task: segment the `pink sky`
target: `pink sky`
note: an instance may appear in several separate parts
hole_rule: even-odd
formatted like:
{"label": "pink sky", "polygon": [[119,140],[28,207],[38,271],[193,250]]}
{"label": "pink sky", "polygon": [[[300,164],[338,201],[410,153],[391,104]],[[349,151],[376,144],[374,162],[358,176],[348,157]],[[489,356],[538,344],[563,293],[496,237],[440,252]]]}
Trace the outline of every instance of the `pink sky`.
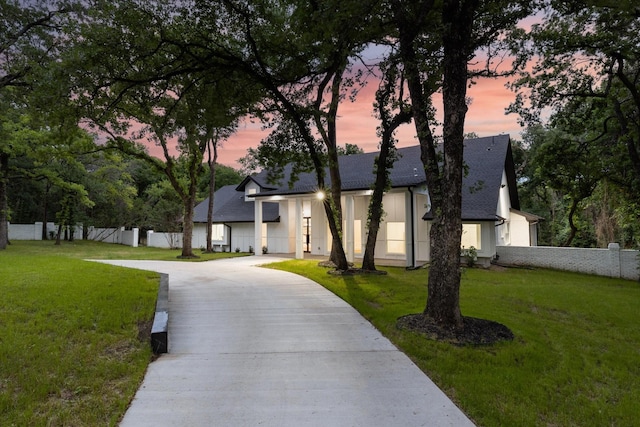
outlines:
{"label": "pink sky", "polygon": [[[504,87],[506,79],[481,79],[467,91],[472,100],[466,119],[465,133],[474,132],[480,136],[489,136],[499,134],[510,134],[513,139],[520,139],[520,133],[522,129],[517,122],[518,116],[514,114],[506,115],[504,110],[513,100],[515,95]],[[356,102],[344,101],[339,110],[338,129],[338,144],[343,146],[347,143],[356,144],[366,152],[378,151],[378,139],[376,135],[376,128],[379,121],[372,115],[372,107],[376,86],[375,82],[371,82],[359,94]],[[260,123],[246,123],[241,125],[237,133],[224,143],[219,152],[219,163],[235,167],[239,167],[237,160],[245,155],[248,148],[257,146],[266,133],[262,131]],[[416,144],[414,123],[410,123],[401,127],[396,134],[399,148]]]}

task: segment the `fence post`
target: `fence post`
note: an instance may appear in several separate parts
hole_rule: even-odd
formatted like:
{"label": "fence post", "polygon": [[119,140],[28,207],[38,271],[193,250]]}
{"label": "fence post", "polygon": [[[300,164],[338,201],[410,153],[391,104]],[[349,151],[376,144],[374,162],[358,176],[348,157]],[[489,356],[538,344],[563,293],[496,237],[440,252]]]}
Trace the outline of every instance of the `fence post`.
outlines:
{"label": "fence post", "polygon": [[621,277],[620,248],[620,245],[617,243],[609,243],[608,246],[609,251],[610,269],[610,277],[619,278]]}

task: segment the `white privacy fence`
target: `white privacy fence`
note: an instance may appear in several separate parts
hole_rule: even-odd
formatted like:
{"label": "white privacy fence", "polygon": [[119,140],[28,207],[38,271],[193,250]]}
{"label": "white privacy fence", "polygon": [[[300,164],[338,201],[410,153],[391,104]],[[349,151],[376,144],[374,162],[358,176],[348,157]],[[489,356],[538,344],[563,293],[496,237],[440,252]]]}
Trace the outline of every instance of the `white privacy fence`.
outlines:
{"label": "white privacy fence", "polygon": [[125,245],[134,247],[138,247],[139,237],[139,228],[134,228],[128,231],[125,227],[115,228],[103,228],[89,227],[87,236],[88,240],[93,240],[108,243],[112,243]]}
{"label": "white privacy fence", "polygon": [[[8,232],[9,240],[42,240],[43,222],[37,222],[33,224],[13,224],[9,223]],[[58,232],[54,223],[47,223],[46,227],[47,237],[52,233]]]}
{"label": "white privacy fence", "polygon": [[607,249],[552,247],[539,246],[533,247],[497,246],[498,262],[503,264],[540,267],[579,272],[611,277],[616,277],[639,281],[640,274],[639,267],[639,250],[621,250],[617,243],[611,243]]}
{"label": "white privacy fence", "polygon": [[[128,230],[124,227],[114,228],[104,228],[88,227],[87,232],[87,239],[109,243],[121,244],[134,247],[138,247],[139,235],[139,229],[135,228]],[[37,222],[33,224],[9,224],[8,230],[9,240],[42,240],[43,222]],[[57,232],[57,227],[54,223],[50,222],[46,226],[46,230],[48,238],[53,238]],[[81,239],[83,235],[83,226],[76,226],[74,232],[75,239]]]}

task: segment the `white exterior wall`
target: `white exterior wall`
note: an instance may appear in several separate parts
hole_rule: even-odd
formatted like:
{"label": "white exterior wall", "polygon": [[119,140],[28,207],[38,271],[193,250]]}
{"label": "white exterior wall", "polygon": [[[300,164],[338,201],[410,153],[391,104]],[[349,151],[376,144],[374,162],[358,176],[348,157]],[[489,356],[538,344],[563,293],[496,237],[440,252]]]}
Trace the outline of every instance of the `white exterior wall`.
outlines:
{"label": "white exterior wall", "polygon": [[502,176],[501,185],[499,192],[498,204],[496,214],[501,217],[508,219],[510,215],[511,204],[510,199],[509,186],[506,174],[503,170]]}
{"label": "white exterior wall", "polygon": [[416,251],[416,261],[425,262],[430,261],[430,231],[431,223],[422,219],[429,207],[428,204],[428,196],[421,194],[416,194],[415,197],[416,219],[417,223],[416,232],[416,242],[417,246]]}
{"label": "white exterior wall", "polygon": [[[232,223],[224,226],[223,230],[223,240],[212,242],[214,247],[227,251],[234,251],[238,248],[243,252],[248,252],[250,246],[254,246],[254,228],[253,223]],[[148,246],[161,247],[167,248],[170,247],[170,242],[180,248],[182,245],[182,233],[153,233],[148,242]],[[206,248],[206,224],[199,223],[194,225],[193,237],[192,244],[193,248]],[[228,244],[229,238],[229,225],[231,228],[231,245]]]}
{"label": "white exterior wall", "polygon": [[[511,207],[508,183],[505,172],[503,170],[501,185],[499,192],[498,204],[496,214],[500,217],[505,219],[504,223],[495,227],[495,239],[498,245],[510,245],[513,234],[513,230],[511,228],[511,214],[510,209]],[[528,230],[527,235],[528,237]]]}
{"label": "white exterior wall", "polygon": [[356,258],[362,258],[365,252],[368,232],[367,225],[368,209],[370,200],[370,196],[359,196],[354,198],[354,216],[355,220],[359,220],[360,222],[359,230],[355,230],[356,226],[354,224],[354,254]]}
{"label": "white exterior wall", "polygon": [[[478,258],[485,258],[490,260],[495,256],[496,252],[496,242],[495,223],[491,221],[483,221],[483,222],[474,223],[477,224],[479,223],[481,227],[480,234],[480,248],[476,248]],[[471,223],[469,222],[463,222],[466,223]]]}
{"label": "white exterior wall", "polygon": [[311,201],[311,224],[310,253],[314,255],[328,255],[330,251],[330,240],[327,240],[330,235],[328,231],[328,223],[322,202],[316,199]]}
{"label": "white exterior wall", "polygon": [[620,277],[632,280],[638,280],[639,276],[638,267],[638,250],[621,250],[614,245],[608,249],[596,249],[553,247],[532,247],[498,246],[497,251],[500,263],[515,265],[533,266],[578,272],[613,277]]}
{"label": "white exterior wall", "polygon": [[[406,234],[406,208],[405,193],[404,192],[390,192],[384,195],[383,200],[383,208],[385,213],[379,229],[376,241],[376,258],[395,259],[406,259],[408,254],[406,252],[406,239],[411,237]],[[404,237],[405,243],[403,246],[405,253],[396,253],[388,252],[387,242],[388,238],[387,231],[388,223],[395,222],[404,224],[405,233]]]}
{"label": "white exterior wall", "polygon": [[531,246],[531,239],[530,234],[531,228],[529,223],[525,217],[521,215],[512,212],[510,215],[510,246]]}
{"label": "white exterior wall", "polygon": [[148,231],[147,234],[147,247],[170,248],[182,248],[182,233],[166,233],[160,232]]}
{"label": "white exterior wall", "polygon": [[[281,214],[281,222],[286,220],[287,226],[287,232],[286,236],[287,240],[286,250],[281,253],[295,253],[296,247],[296,199],[291,199],[282,203],[287,203],[285,215]],[[302,224],[300,221],[300,225],[302,228]]]}
{"label": "white exterior wall", "polygon": [[245,201],[250,202],[248,201],[252,201],[255,199],[248,197],[248,196],[252,194],[256,194],[260,192],[260,186],[256,183],[254,181],[250,181],[245,187]]}
{"label": "white exterior wall", "polygon": [[285,200],[278,203],[279,209],[280,222],[267,224],[267,247],[269,253],[290,253],[295,252],[295,200]]}
{"label": "white exterior wall", "polygon": [[231,251],[235,252],[236,248],[239,248],[241,252],[248,252],[250,246],[253,247],[254,243],[254,223],[233,223],[228,225],[232,226],[231,243]]}
{"label": "white exterior wall", "polygon": [[[204,223],[194,223],[192,238],[192,248],[206,248],[207,238],[207,225]],[[223,225],[223,238],[220,240],[213,240],[212,243],[214,250],[219,251],[229,251],[228,237],[229,231],[227,226],[222,224],[213,224],[216,225]],[[182,240],[179,241],[179,245],[182,246]],[[182,235],[183,234],[179,233],[181,239],[182,239]]]}

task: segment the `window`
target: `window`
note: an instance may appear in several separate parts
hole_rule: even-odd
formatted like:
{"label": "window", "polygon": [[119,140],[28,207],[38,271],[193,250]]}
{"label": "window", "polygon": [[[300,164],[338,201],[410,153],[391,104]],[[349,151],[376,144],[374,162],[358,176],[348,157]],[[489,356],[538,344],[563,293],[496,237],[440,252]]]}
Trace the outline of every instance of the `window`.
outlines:
{"label": "window", "polygon": [[361,254],[362,252],[362,227],[361,220],[354,220],[354,253],[357,254]]}
{"label": "window", "polygon": [[222,224],[213,224],[212,227],[212,241],[223,241],[224,239],[224,225]]}
{"label": "window", "polygon": [[253,201],[254,199],[249,197],[249,195],[257,194],[257,188],[253,187],[247,187],[245,191],[245,201]]}
{"label": "window", "polygon": [[387,254],[406,254],[405,239],[405,222],[387,222]]}
{"label": "window", "polygon": [[481,249],[481,224],[462,224],[462,230],[461,247],[467,249],[472,246],[479,250]]}

